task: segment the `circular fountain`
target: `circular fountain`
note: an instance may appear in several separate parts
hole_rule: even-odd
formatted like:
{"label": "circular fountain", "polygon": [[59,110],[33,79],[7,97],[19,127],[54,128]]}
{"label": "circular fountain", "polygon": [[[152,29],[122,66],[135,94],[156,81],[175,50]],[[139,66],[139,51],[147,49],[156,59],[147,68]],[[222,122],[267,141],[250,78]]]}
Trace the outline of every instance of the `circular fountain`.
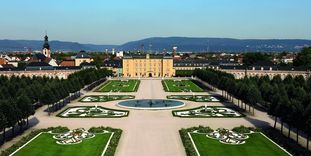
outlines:
{"label": "circular fountain", "polygon": [[131,100],[123,101],[118,103],[118,106],[125,108],[138,109],[146,109],[157,110],[170,109],[179,108],[185,106],[185,103],[178,101],[174,100],[158,99],[143,99],[139,100]]}

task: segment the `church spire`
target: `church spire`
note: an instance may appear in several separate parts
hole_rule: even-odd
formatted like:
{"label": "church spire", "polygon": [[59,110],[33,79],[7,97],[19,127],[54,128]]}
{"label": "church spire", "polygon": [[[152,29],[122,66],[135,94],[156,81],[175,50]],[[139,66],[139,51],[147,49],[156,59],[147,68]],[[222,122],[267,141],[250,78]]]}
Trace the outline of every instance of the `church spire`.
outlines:
{"label": "church spire", "polygon": [[50,49],[50,46],[48,42],[48,38],[47,33],[44,38],[44,39],[43,49],[47,48],[45,49]]}
{"label": "church spire", "polygon": [[51,56],[50,45],[49,45],[47,33],[46,33],[44,37],[44,42],[42,50],[42,52],[46,57],[50,58]]}

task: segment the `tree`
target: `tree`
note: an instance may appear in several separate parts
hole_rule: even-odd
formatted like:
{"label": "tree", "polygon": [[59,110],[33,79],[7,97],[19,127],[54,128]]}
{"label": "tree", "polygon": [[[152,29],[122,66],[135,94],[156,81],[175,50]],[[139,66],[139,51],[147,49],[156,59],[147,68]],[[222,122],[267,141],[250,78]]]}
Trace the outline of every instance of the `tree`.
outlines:
{"label": "tree", "polygon": [[275,94],[272,94],[271,101],[271,103],[268,108],[268,114],[274,116],[275,120],[274,118],[274,126],[272,127],[276,128],[276,126],[277,120],[280,114],[280,109],[279,102],[281,98],[281,96],[278,90],[279,90],[277,85],[274,85],[272,91]]}
{"label": "tree", "polygon": [[290,120],[296,120],[293,123],[293,124],[296,128],[296,141],[298,144],[299,128],[302,127],[303,122],[303,118],[304,108],[300,101],[298,100],[293,100],[295,99],[291,100],[292,103],[291,108],[287,109],[292,112],[293,115],[291,117],[293,118]]}
{"label": "tree", "polygon": [[271,96],[273,89],[271,85],[269,85],[271,84],[267,82],[263,82],[263,84],[262,82],[259,88],[260,92],[261,92],[262,98],[264,102],[264,106],[267,107],[268,107],[268,104],[266,103],[271,103]]}
{"label": "tree", "polygon": [[56,98],[53,93],[51,89],[49,87],[45,87],[43,90],[42,96],[40,97],[40,101],[44,104],[48,105],[48,111],[50,115],[50,110],[51,112],[49,105],[54,103]]}
{"label": "tree", "polygon": [[303,66],[307,68],[309,71],[311,67],[311,47],[304,47],[294,60],[293,63],[294,66]]}
{"label": "tree", "polygon": [[5,116],[1,111],[0,114],[0,129],[3,133],[2,136],[3,140],[1,141],[2,143],[5,142],[5,131],[7,124],[7,120]]}
{"label": "tree", "polygon": [[243,63],[245,67],[245,77],[247,77],[247,67],[248,69],[250,65],[251,66],[258,62],[264,61],[268,61],[269,59],[268,55],[266,55],[262,53],[245,53],[243,56]]}
{"label": "tree", "polygon": [[20,112],[21,111],[17,109],[16,105],[11,98],[10,100],[4,101],[3,102],[1,106],[0,104],[1,109],[0,110],[3,110],[3,112],[2,112],[5,116],[7,120],[7,127],[12,127],[12,133],[14,136],[14,129],[16,124],[19,120]]}
{"label": "tree", "polygon": [[29,123],[29,119],[28,121],[29,116],[33,115],[35,112],[33,105],[33,104],[29,98],[30,97],[28,97],[24,94],[22,94],[22,95],[18,97],[17,102],[17,106],[21,111],[21,115],[23,119],[26,119],[26,124],[28,127]]}
{"label": "tree", "polygon": [[243,110],[243,102],[245,106],[244,110],[245,109],[246,111],[246,97],[245,96],[248,92],[249,91],[248,88],[247,84],[243,83],[242,83],[240,88],[239,88],[238,92],[240,99],[242,102],[241,106]]}
{"label": "tree", "polygon": [[309,105],[305,110],[303,114],[303,118],[305,119],[305,125],[304,129],[307,134],[307,148],[309,151],[309,143],[311,132],[311,104],[309,104]]}
{"label": "tree", "polygon": [[256,86],[252,84],[249,87],[249,92],[247,92],[246,97],[249,104],[250,105],[252,106],[253,110],[253,115],[254,113],[254,108],[256,104],[261,102],[262,98],[261,99],[261,94],[257,86]]}

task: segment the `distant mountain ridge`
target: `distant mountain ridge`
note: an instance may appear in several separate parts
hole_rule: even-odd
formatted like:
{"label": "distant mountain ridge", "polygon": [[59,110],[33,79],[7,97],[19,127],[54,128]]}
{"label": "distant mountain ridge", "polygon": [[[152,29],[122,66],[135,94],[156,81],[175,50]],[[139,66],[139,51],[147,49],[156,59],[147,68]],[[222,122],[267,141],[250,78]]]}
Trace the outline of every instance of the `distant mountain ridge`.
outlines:
{"label": "distant mountain ridge", "polygon": [[[78,51],[82,50],[91,51],[104,51],[104,49],[109,49],[119,46],[117,45],[104,45],[86,44],[82,44],[77,42],[59,41],[49,41],[52,51]],[[33,50],[41,50],[43,45],[43,41],[35,40],[0,40],[0,51],[25,51],[25,50],[30,48]]]}
{"label": "distant mountain ridge", "polygon": [[311,46],[311,40],[295,39],[243,39],[221,38],[201,38],[179,37],[156,37],[152,38],[149,38],[141,40],[129,42],[122,45],[118,48],[129,50],[127,49],[142,49],[141,45],[144,45],[144,50],[147,51],[151,48],[151,50],[162,51],[165,49],[170,52],[173,46],[178,47],[178,51],[189,51],[204,52],[208,51],[219,52],[224,51],[233,52],[256,51],[270,52],[277,51],[298,51],[304,46]]}
{"label": "distant mountain ridge", "polygon": [[[133,50],[156,51],[160,52],[165,51],[171,51],[173,46],[178,47],[178,51],[205,52],[207,51],[212,52],[238,52],[251,51],[270,52],[293,51],[299,51],[304,46],[311,46],[311,40],[297,39],[244,39],[222,38],[206,38],[184,37],[153,37],[140,40],[128,42],[124,44],[120,45],[105,45],[87,44],[83,44],[76,42],[54,41],[49,42],[51,46],[52,51],[78,51],[82,50],[91,51],[99,51],[103,52],[106,49],[112,50],[110,49],[115,48],[118,50],[133,51]],[[26,48],[30,48],[33,50],[42,50],[43,41],[33,40],[0,40],[0,51],[25,51]]]}

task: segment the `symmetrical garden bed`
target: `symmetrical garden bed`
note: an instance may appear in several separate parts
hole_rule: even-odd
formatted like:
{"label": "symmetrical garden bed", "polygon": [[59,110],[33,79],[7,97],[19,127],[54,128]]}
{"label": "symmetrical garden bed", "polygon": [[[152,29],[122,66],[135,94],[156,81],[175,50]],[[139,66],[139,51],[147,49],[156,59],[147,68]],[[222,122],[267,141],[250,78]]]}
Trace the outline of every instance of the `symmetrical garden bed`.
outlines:
{"label": "symmetrical garden bed", "polygon": [[180,130],[180,134],[188,156],[208,156],[212,155],[227,156],[260,156],[264,155],[267,156],[287,156],[292,155],[284,149],[278,145],[262,133],[253,129],[249,129],[245,127],[239,127],[232,130],[222,129],[213,130],[208,127],[193,127],[195,128],[184,129]]}
{"label": "symmetrical garden bed", "polygon": [[185,100],[197,102],[219,102],[220,100],[212,96],[208,95],[171,95],[166,97],[169,99],[174,99]]}
{"label": "symmetrical garden bed", "polygon": [[174,116],[178,117],[193,118],[233,118],[244,117],[244,115],[232,107],[214,106],[205,106],[207,105],[195,108],[183,110],[178,110],[172,111],[173,115]]}
{"label": "symmetrical garden bed", "polygon": [[84,106],[70,107],[65,110],[57,115],[57,116],[65,118],[114,118],[127,117],[129,113],[129,111],[121,110],[117,110],[103,107],[95,105],[96,106]]}
{"label": "symmetrical garden bed", "polygon": [[205,91],[196,84],[190,80],[177,80],[172,79],[168,80],[162,80],[162,84],[166,92],[202,92]]}
{"label": "symmetrical garden bed", "polygon": [[135,96],[129,95],[94,95],[90,96],[86,96],[84,97],[80,100],[78,101],[83,102],[105,102],[118,100],[133,99],[135,98]]}
{"label": "symmetrical garden bed", "polygon": [[95,127],[97,128],[92,128],[87,131],[83,129],[78,129],[69,131],[68,128],[62,129],[67,131],[55,131],[54,132],[55,128],[43,129],[34,131],[28,136],[24,138],[19,142],[15,145],[0,154],[3,156],[13,155],[14,156],[36,156],[40,155],[49,156],[73,156],[83,156],[87,155],[98,156],[104,155],[113,156],[122,132],[120,129],[107,128],[103,127]]}
{"label": "symmetrical garden bed", "polygon": [[136,92],[139,87],[140,81],[138,80],[109,80],[101,86],[99,87],[97,91],[102,92]]}

